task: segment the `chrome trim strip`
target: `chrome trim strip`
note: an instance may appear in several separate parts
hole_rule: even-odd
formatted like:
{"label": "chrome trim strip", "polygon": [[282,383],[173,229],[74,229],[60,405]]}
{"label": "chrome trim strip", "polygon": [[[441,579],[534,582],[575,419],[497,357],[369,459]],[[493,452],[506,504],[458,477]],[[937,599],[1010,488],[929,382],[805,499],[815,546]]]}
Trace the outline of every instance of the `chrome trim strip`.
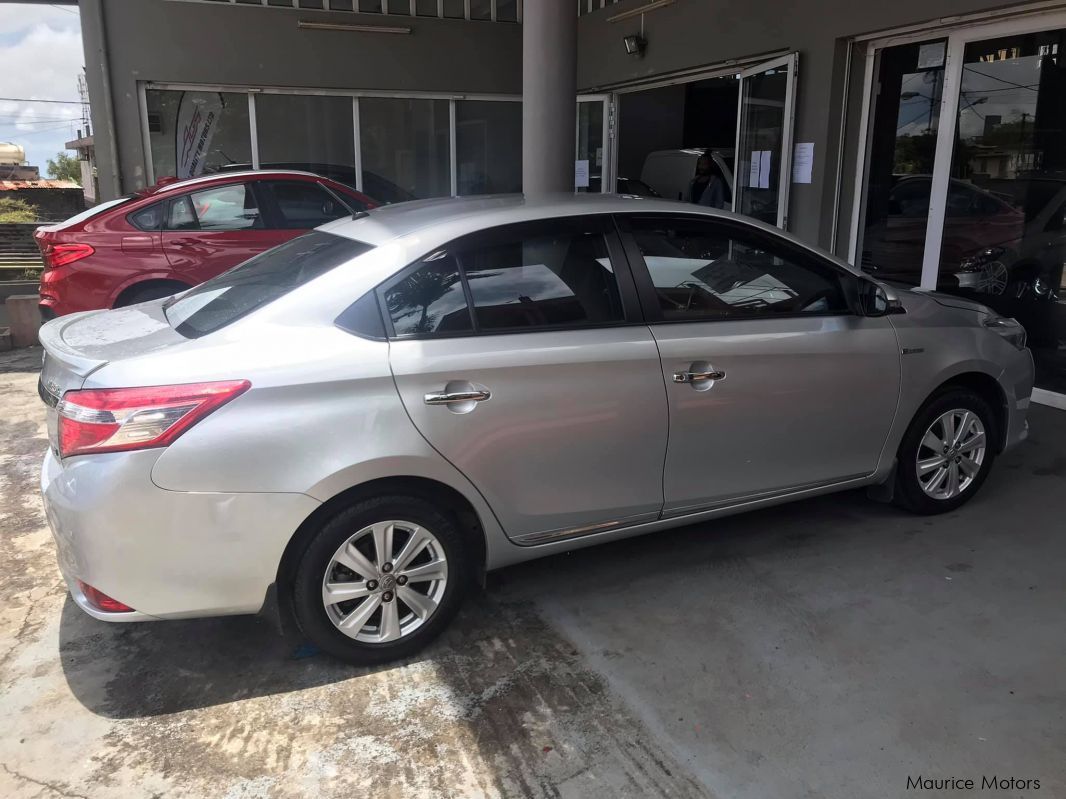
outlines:
{"label": "chrome trim strip", "polygon": [[527,534],[516,538],[516,543],[527,545],[545,543],[571,537],[575,537],[616,527],[621,524],[622,520],[615,520],[581,527]]}
{"label": "chrome trim strip", "polygon": [[826,489],[842,488],[871,478],[871,473],[851,476],[837,480],[794,486],[787,489],[740,497],[735,497],[710,505],[695,506],[665,511],[661,514],[647,514],[573,528],[532,533],[512,538],[513,543],[522,546],[529,546],[563,542],[569,539],[580,539],[610,532],[622,532],[643,527],[658,529],[657,525],[673,526],[677,522],[692,517],[694,522],[697,518],[715,513],[802,495]]}
{"label": "chrome trim strip", "polygon": [[754,502],[784,497],[803,492],[842,484],[869,477],[872,473],[863,473],[846,476],[838,479],[796,485],[783,489],[732,497],[708,504],[681,507],[663,511],[661,518],[664,520],[677,518],[746,504]]}

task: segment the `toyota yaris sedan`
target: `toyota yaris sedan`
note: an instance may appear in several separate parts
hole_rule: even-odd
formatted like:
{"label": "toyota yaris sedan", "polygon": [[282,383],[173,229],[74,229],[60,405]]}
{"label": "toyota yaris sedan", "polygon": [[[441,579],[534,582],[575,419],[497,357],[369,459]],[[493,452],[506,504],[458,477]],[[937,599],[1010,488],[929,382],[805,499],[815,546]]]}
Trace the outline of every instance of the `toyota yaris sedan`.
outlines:
{"label": "toyota yaris sedan", "polygon": [[603,196],[533,199],[512,196],[414,202],[356,214],[281,245],[181,295],[124,309],[76,314],[49,322],[40,333],[46,352],[39,392],[47,405],[51,446],[43,466],[42,489],[62,568],[75,603],[96,619],[119,622],[249,613],[280,605],[319,648],[356,664],[412,655],[446,627],[468,587],[490,570],[541,556],[860,485],[917,513],[953,511],[978,493],[998,453],[1024,439],[1034,368],[1018,323],[960,298],[892,289],[768,226],[726,213],[658,200]]}

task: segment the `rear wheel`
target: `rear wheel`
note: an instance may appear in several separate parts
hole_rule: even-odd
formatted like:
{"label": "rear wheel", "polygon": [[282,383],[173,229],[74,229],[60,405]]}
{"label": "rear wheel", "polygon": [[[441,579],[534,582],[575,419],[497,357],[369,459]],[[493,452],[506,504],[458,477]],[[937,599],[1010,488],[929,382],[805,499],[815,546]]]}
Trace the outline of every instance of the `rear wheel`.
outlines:
{"label": "rear wheel", "polygon": [[965,389],[952,389],[933,398],[915,417],[899,448],[895,497],[898,504],[913,512],[925,514],[943,513],[958,508],[975,495],[987,477],[994,459],[994,416],[989,405],[980,395]]}
{"label": "rear wheel", "polygon": [[349,506],[324,523],[311,542],[298,566],[294,587],[294,610],[301,630],[318,648],[350,663],[365,665],[406,657],[423,648],[445,628],[461,604],[468,576],[463,537],[451,518],[418,497],[390,496],[365,500]]}

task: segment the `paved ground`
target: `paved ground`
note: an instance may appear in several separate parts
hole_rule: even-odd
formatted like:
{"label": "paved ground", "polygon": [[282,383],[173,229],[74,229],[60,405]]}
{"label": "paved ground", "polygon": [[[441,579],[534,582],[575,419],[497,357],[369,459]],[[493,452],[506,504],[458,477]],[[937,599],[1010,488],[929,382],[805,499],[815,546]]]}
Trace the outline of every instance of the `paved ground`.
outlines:
{"label": "paved ground", "polygon": [[39,351],[0,356],[0,797],[476,797],[873,797],[949,795],[907,790],[907,776],[1040,779],[1040,788],[982,795],[1066,797],[1066,539],[1066,413],[1036,408],[1031,441],[999,463],[980,498],[959,513],[934,520],[915,518],[848,493],[513,567],[493,577],[489,593],[471,602],[445,638],[418,659],[390,668],[356,671],[299,651],[255,618],[108,626],[83,616],[64,595],[35,488],[44,435],[35,384]]}

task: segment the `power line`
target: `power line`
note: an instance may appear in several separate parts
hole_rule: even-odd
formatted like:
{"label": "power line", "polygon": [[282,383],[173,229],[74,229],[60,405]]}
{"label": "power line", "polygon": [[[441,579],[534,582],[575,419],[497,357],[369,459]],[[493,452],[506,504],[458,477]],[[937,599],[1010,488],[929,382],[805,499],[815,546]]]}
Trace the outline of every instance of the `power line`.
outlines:
{"label": "power line", "polygon": [[79,12],[56,4],[48,4],[54,9],[77,15],[79,14]]}
{"label": "power line", "polygon": [[57,104],[83,105],[81,101],[70,101],[46,99],[24,98],[0,97],[0,101],[21,102],[46,103]]}

